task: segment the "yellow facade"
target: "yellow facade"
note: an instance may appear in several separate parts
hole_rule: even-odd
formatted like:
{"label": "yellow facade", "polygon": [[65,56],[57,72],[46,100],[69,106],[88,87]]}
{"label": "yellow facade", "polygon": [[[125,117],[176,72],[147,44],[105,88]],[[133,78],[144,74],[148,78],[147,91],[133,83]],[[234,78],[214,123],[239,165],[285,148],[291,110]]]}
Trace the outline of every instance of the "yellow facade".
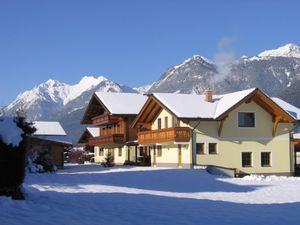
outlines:
{"label": "yellow facade", "polygon": [[[189,143],[177,143],[172,142],[168,143],[156,143],[156,145],[161,146],[162,150],[162,155],[158,157],[156,153],[156,166],[177,167],[191,167],[192,165],[192,155],[191,142]],[[163,109],[159,114],[152,124],[152,130],[157,130],[158,128],[158,121],[160,118],[161,122],[161,129],[173,127],[173,117],[167,110]],[[152,166],[154,161],[154,157],[153,146],[151,146],[151,160]],[[182,127],[187,127],[188,125],[183,122],[179,120],[178,121],[178,125]],[[179,159],[179,150],[178,145],[180,144],[181,146],[181,160]],[[168,127],[166,127],[166,119],[167,121]],[[182,165],[179,165],[180,160]]]}
{"label": "yellow facade", "polygon": [[[196,155],[196,164],[203,165],[213,165],[230,168],[237,168],[239,172],[250,173],[261,173],[265,174],[269,173],[288,174],[294,171],[291,158],[291,151],[289,133],[294,125],[287,123],[279,123],[276,134],[273,138],[272,133],[273,123],[272,116],[253,101],[248,104],[244,103],[232,111],[225,120],[220,137],[218,135],[218,131],[220,122],[214,121],[201,121],[194,133],[195,143],[204,143],[204,154]],[[244,128],[238,127],[238,112],[255,112],[255,127],[251,128]],[[242,167],[242,152],[250,152],[252,157],[252,162],[250,167]],[[261,152],[270,152],[271,160],[270,166],[266,167],[261,166]],[[217,154],[209,154],[208,149],[208,143],[217,143]],[[198,121],[190,122],[191,128],[195,127]]]}
{"label": "yellow facade", "polygon": [[[136,155],[135,146],[125,146],[118,148],[101,148],[98,146],[94,146],[94,153],[95,163],[100,163],[105,161],[105,158],[110,150],[114,158],[114,163],[118,165],[122,165],[124,164],[126,160],[130,159],[131,162],[135,162],[136,158]],[[137,151],[137,157],[140,157],[139,151]],[[103,153],[99,152],[102,150],[100,149],[104,149],[102,151]]]}

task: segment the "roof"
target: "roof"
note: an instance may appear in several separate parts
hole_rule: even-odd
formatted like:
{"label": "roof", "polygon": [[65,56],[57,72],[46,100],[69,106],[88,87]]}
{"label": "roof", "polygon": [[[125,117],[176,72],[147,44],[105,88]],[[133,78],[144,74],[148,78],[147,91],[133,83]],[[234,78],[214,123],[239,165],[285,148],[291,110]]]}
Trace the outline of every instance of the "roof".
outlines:
{"label": "roof", "polygon": [[66,135],[34,135],[34,138],[36,138],[40,140],[51,141],[49,142],[54,142],[67,145],[72,145],[72,142],[70,138]]}
{"label": "roof", "polygon": [[147,96],[139,94],[133,93],[122,93],[100,92],[96,92],[95,94],[98,98],[105,106],[109,111],[111,114],[120,115],[131,115],[129,114],[137,115],[147,99]]}
{"label": "roof", "polygon": [[[276,97],[275,97],[270,98],[274,101],[282,108],[286,111],[293,117],[297,120],[300,120],[300,109],[288,103],[281,99]],[[299,131],[300,133],[300,128]]]}
{"label": "roof", "polygon": [[95,137],[99,136],[100,132],[99,134],[99,128],[97,127],[87,127],[86,130],[94,137]]}
{"label": "roof", "polygon": [[[222,120],[224,120],[230,112],[244,102],[253,101],[255,102],[271,114],[282,121],[289,122],[296,122],[295,112],[300,112],[300,109],[297,108],[281,100],[281,102],[276,101],[268,96],[258,88],[246,89],[248,90],[239,91],[222,95],[213,95],[212,103],[204,100],[204,95],[168,93],[153,93],[150,97],[133,123],[132,128],[139,122],[149,122],[156,117],[154,116],[160,111],[161,107],[165,108],[177,117],[184,119]],[[145,110],[151,106],[153,110]]]}
{"label": "roof", "polygon": [[300,125],[299,125],[294,129],[293,138],[294,139],[300,139]]}
{"label": "roof", "polygon": [[53,121],[34,121],[33,124],[36,129],[37,129],[35,133],[34,132],[34,136],[39,135],[66,135],[66,133],[59,122]]}
{"label": "roof", "polygon": [[[247,89],[249,90],[240,91],[223,95],[213,95],[213,102],[208,102],[204,100],[204,95],[187,94],[165,93],[154,93],[153,96],[174,113],[177,117],[182,118],[194,118],[215,119],[224,113],[251,93],[257,89]],[[196,108],[196,102],[200,106]]]}

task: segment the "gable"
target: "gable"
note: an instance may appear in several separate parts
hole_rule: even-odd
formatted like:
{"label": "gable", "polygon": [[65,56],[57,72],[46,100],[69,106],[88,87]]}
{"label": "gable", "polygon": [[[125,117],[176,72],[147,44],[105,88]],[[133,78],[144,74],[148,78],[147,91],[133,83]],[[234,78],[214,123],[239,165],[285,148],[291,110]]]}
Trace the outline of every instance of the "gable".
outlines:
{"label": "gable", "polygon": [[255,89],[255,90],[234,105],[230,107],[227,111],[224,112],[220,115],[215,118],[217,120],[222,120],[226,118],[230,112],[231,112],[240,106],[241,104],[246,103],[254,102],[267,112],[274,117],[274,120],[277,120],[281,122],[295,122],[295,119],[270,98],[261,91],[259,89]]}
{"label": "gable", "polygon": [[150,95],[139,113],[136,118],[133,122],[131,126],[134,127],[135,127],[139,124],[150,124],[154,122],[154,121],[163,109],[165,110],[171,115],[175,116],[169,109],[160,102],[152,95]]}
{"label": "gable", "polygon": [[97,96],[98,95],[94,94],[93,95],[86,109],[83,117],[81,121],[81,124],[92,124],[92,118],[96,117],[97,116],[105,114],[105,113],[110,114],[109,110],[105,107],[105,106],[100,100]]}

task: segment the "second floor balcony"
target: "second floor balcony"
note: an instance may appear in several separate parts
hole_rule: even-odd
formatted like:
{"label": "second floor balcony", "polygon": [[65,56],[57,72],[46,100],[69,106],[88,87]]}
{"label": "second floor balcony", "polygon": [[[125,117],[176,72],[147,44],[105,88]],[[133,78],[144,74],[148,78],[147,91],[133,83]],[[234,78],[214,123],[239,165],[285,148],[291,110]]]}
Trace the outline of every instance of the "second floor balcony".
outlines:
{"label": "second floor balcony", "polygon": [[98,137],[92,138],[89,139],[89,145],[96,146],[109,146],[113,147],[115,145],[121,145],[125,143],[125,139],[124,134],[112,134],[108,135],[102,135]]}
{"label": "second floor balcony", "polygon": [[190,140],[190,128],[186,127],[175,127],[171,128],[168,128],[156,130],[138,132],[138,140],[139,144],[153,144],[169,142],[189,142]]}

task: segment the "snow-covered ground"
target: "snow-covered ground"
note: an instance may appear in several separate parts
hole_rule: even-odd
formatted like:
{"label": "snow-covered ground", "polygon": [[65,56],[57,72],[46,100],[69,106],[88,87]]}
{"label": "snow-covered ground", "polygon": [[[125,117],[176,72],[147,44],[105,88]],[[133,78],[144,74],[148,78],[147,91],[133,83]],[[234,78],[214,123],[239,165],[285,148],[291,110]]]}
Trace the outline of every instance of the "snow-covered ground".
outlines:
{"label": "snow-covered ground", "polygon": [[281,225],[286,224],[300,224],[300,178],[250,176],[242,179],[221,177],[208,174],[204,169],[174,169],[131,167],[118,167],[110,169],[105,169],[93,164],[87,165],[69,165],[64,169],[55,174],[28,174],[24,185],[27,201],[14,201],[6,197],[0,197],[0,224],[12,225],[16,224],[29,225],[107,225],[114,224],[118,225],[137,224],[149,225],[160,224],[164,225],[171,224],[186,225],[202,224],[207,225],[228,224],[232,225],[255,224]]}

